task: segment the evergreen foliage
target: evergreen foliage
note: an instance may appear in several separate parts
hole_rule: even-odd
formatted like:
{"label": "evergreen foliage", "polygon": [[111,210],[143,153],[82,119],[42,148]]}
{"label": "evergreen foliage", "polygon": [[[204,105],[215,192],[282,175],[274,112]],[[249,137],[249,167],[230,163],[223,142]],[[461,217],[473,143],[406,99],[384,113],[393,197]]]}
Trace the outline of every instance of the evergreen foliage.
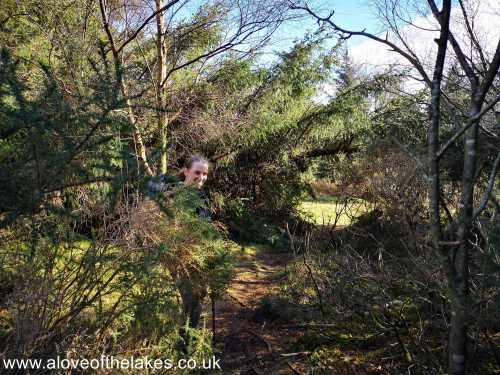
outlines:
{"label": "evergreen foliage", "polygon": [[[407,72],[395,71],[366,75],[353,63],[341,38],[328,50],[325,45],[334,38],[323,29],[298,41],[265,66],[257,53],[286,15],[278,15],[284,4],[273,1],[209,1],[187,11],[186,2],[174,2],[162,15],[168,28],[160,36],[149,1],[63,1],[4,0],[0,12],[0,358],[50,358],[75,352],[84,359],[119,353],[176,359],[187,356],[200,360],[219,351],[202,310],[226,300],[246,245],[258,243],[273,256],[293,258],[273,286],[280,285],[280,297],[265,296],[256,315],[296,327],[336,322],[335,332],[303,333],[296,343],[310,354],[310,367],[334,362],[339,374],[353,369],[339,350],[366,354],[365,362],[389,372],[437,373],[444,368],[442,356],[449,318],[450,294],[446,287],[442,260],[431,251],[429,232],[428,153],[429,89],[404,93]],[[489,185],[491,191],[483,212],[474,219],[472,231],[475,251],[470,257],[470,298],[477,321],[470,333],[478,359],[486,359],[478,371],[494,373],[492,362],[498,341],[499,263],[498,177],[489,175],[498,161],[498,119],[490,111],[482,118],[477,152],[476,207]],[[454,230],[456,225],[451,218],[459,209],[465,143],[459,136],[440,160],[442,197],[449,210],[441,210],[444,230]],[[210,171],[204,194],[180,183],[174,175],[195,152],[210,159]],[[471,102],[464,73],[457,63],[448,72],[442,89],[457,108],[466,108]],[[333,207],[334,222],[307,221],[301,208],[307,199]],[[460,122],[454,108],[441,104],[441,139],[451,138]],[[170,177],[168,191],[148,192],[148,185],[158,179],[165,166]],[[244,32],[226,45],[228,36],[238,24]],[[213,221],[199,216],[200,206],[213,212]],[[455,239],[442,237],[447,247]]]}

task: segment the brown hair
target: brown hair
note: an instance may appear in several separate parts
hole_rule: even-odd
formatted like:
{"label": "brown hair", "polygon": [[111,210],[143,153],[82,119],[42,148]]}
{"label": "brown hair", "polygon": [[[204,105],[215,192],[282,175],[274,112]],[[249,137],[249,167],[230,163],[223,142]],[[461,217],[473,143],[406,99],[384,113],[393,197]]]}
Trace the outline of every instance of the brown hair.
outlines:
{"label": "brown hair", "polygon": [[[184,168],[188,168],[187,169],[191,168],[194,163],[199,162],[204,163],[208,165],[210,165],[208,160],[204,157],[198,154],[194,154],[189,157],[184,164]],[[184,182],[185,176],[183,172],[182,169],[180,169],[178,175],[179,178]]]}

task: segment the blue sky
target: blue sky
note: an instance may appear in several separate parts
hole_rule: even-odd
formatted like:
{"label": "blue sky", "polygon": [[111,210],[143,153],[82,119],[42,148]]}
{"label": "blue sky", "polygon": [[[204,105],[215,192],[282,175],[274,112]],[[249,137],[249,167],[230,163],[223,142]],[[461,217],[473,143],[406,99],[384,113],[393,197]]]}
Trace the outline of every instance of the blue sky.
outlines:
{"label": "blue sky", "polygon": [[[333,9],[335,10],[334,21],[344,27],[356,30],[361,30],[365,28],[369,31],[373,32],[380,31],[381,29],[371,9],[374,0],[307,0],[310,7],[317,11],[322,15],[327,15]],[[261,61],[273,61],[276,57],[276,52],[287,51],[292,47],[294,41],[301,39],[309,32],[313,32],[318,29],[318,25],[311,16],[306,16],[304,12],[298,10],[293,13],[305,15],[301,20],[293,21],[284,23],[274,34],[271,42],[262,53]],[[180,13],[187,16],[195,12],[204,1],[202,0],[192,0],[185,5]],[[348,42],[348,46],[353,46],[362,42],[363,38],[359,37],[353,37]]]}
{"label": "blue sky", "polygon": [[[361,30],[365,28],[369,31],[380,31],[380,25],[373,13],[370,4],[374,1],[364,0],[316,0],[308,2],[311,8],[315,10],[319,15],[324,16],[328,15],[332,9],[336,12],[331,19],[344,28],[355,30]],[[310,16],[305,20],[284,25],[278,32],[276,37],[291,41],[295,37],[299,37],[307,31],[313,31],[317,29],[318,25]],[[359,43],[362,38],[357,37],[349,41],[350,44],[354,44]]]}
{"label": "blue sky", "polygon": [[[306,0],[310,7],[321,16],[327,16],[332,10],[336,11],[331,19],[341,27],[351,30],[364,30],[376,34],[382,34],[385,30],[383,24],[377,19],[375,7],[377,0]],[[301,10],[294,10],[292,14],[304,16],[294,21],[287,21],[275,32],[269,44],[260,52],[259,65],[267,65],[277,60],[277,53],[290,50],[294,42],[303,38],[307,33],[316,31],[319,26],[313,17]],[[422,7],[427,8],[426,1],[415,2],[411,0],[401,0],[401,4],[408,4],[410,9],[404,18],[413,19],[422,16],[424,11]],[[178,15],[188,17],[196,11],[200,5],[205,4],[211,0],[189,0],[182,8]],[[346,42],[349,50],[364,50],[363,45],[369,40],[364,37],[352,37]],[[330,43],[325,43],[327,48],[337,42],[336,38],[331,38]],[[420,10],[416,10],[411,6],[419,6]],[[494,2],[499,0],[480,0]],[[451,0],[454,4],[456,0]],[[428,14],[428,9],[424,10]]]}
{"label": "blue sky", "polygon": [[[340,26],[352,30],[365,30],[376,33],[380,32],[384,29],[374,15],[374,11],[372,8],[373,1],[367,0],[309,0],[309,6],[322,16],[327,16],[331,10],[336,10],[332,20]],[[275,60],[275,52],[288,51],[292,46],[294,41],[302,38],[309,32],[315,32],[318,28],[318,23],[310,16],[306,16],[302,19],[286,23],[279,28],[273,36],[271,43],[267,46],[262,54],[261,61],[264,63]],[[366,39],[362,37],[352,37],[347,42],[348,47],[353,47],[361,43]],[[295,14],[305,14],[304,12],[297,10]]]}

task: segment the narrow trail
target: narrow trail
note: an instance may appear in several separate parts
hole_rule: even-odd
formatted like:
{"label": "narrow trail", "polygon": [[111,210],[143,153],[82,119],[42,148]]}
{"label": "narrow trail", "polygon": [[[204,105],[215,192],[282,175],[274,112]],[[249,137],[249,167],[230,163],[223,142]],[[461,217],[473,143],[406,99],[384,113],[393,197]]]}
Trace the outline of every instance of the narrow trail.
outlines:
{"label": "narrow trail", "polygon": [[[342,320],[338,320],[334,323],[310,323],[314,316],[319,317],[317,308],[292,305],[284,303],[285,298],[280,298],[280,279],[285,277],[286,266],[294,259],[290,254],[281,253],[269,248],[260,248],[256,251],[247,252],[243,247],[236,268],[236,275],[226,295],[216,303],[216,326],[215,345],[223,374],[232,375],[299,375],[320,374],[351,375],[377,375],[387,373],[381,364],[363,358],[363,350],[353,347],[353,342],[349,343],[342,339]],[[332,349],[322,357],[322,364],[318,368],[318,358],[310,358],[312,351],[316,352],[317,343],[329,335],[322,334],[326,331],[330,333],[328,342]],[[267,296],[271,307],[263,309],[262,298]],[[211,326],[212,318],[211,314],[206,314],[206,324]],[[362,338],[366,346],[364,350],[373,350],[370,343]],[[339,339],[332,333],[339,328]],[[210,306],[206,305],[204,311],[210,311]],[[353,341],[357,338],[348,335]],[[340,346],[334,348],[336,341]]]}
{"label": "narrow trail", "polygon": [[226,296],[216,304],[216,345],[222,352],[220,356],[224,374],[302,374],[298,365],[293,363],[297,360],[305,361],[302,355],[282,356],[290,352],[297,335],[296,331],[291,331],[284,326],[272,321],[268,321],[259,311],[260,301],[265,296],[275,296],[279,294],[278,282],[291,258],[285,254],[266,249],[258,251],[253,254],[246,254],[243,250],[236,271],[236,276]]}

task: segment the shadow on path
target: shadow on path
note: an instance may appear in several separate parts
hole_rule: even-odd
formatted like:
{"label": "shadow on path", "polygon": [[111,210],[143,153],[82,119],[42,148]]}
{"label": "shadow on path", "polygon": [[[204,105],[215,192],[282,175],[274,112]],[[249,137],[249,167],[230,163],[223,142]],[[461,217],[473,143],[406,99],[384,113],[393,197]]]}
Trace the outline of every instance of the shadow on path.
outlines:
{"label": "shadow on path", "polygon": [[[290,353],[290,348],[298,332],[287,329],[275,322],[268,321],[258,314],[259,306],[263,297],[279,295],[278,281],[283,275],[287,263],[291,258],[289,254],[278,253],[271,249],[261,249],[252,254],[242,251],[239,263],[236,269],[236,276],[226,295],[216,305],[216,346],[220,351],[221,363],[224,374],[303,374],[293,361],[300,360],[300,355],[282,355]],[[211,316],[207,316],[207,322],[211,322]]]}

